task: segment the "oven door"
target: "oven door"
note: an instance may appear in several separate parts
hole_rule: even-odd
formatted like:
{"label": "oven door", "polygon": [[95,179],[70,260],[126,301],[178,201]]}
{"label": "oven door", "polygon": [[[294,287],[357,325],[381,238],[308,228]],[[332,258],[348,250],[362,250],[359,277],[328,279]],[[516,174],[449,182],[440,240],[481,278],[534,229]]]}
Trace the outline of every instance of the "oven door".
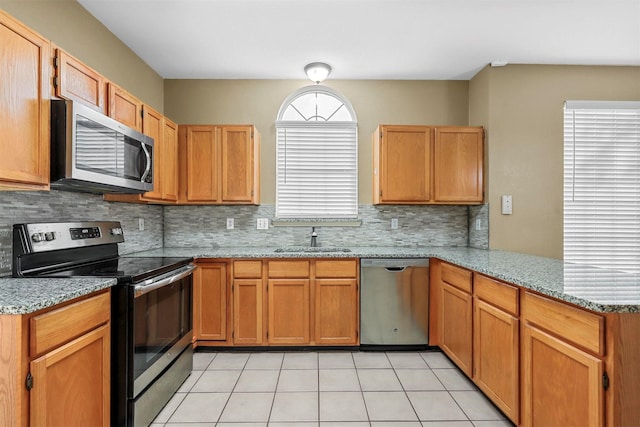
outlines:
{"label": "oven door", "polygon": [[189,265],[171,273],[135,285],[133,295],[133,327],[132,331],[133,345],[133,360],[132,373],[133,387],[129,397],[135,399],[144,390],[191,344],[192,336],[192,273],[196,266]]}

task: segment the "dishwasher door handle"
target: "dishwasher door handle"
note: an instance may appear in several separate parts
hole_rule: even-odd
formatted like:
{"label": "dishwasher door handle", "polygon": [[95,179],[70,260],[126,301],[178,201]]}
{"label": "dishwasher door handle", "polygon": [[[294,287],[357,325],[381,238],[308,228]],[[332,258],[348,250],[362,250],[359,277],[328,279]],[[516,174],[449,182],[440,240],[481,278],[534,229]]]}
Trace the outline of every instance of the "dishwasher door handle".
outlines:
{"label": "dishwasher door handle", "polygon": [[385,270],[391,272],[401,272],[405,270],[407,268],[405,267],[385,267]]}

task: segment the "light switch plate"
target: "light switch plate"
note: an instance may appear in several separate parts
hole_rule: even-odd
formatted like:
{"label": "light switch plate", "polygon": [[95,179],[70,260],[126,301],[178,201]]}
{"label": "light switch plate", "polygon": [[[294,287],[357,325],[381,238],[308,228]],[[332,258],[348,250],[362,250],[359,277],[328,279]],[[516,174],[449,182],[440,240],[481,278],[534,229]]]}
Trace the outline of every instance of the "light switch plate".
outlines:
{"label": "light switch plate", "polygon": [[507,215],[511,215],[512,213],[512,196],[510,195],[503,195],[502,198],[502,214]]}
{"label": "light switch plate", "polygon": [[139,231],[144,231],[144,218],[138,218],[138,227]]}
{"label": "light switch plate", "polygon": [[269,222],[268,218],[258,218],[257,221],[257,229],[262,230],[267,230],[269,227]]}
{"label": "light switch plate", "polygon": [[227,218],[226,221],[226,228],[229,229],[234,229],[234,218]]}
{"label": "light switch plate", "polygon": [[391,229],[398,229],[398,218],[392,218],[391,221]]}

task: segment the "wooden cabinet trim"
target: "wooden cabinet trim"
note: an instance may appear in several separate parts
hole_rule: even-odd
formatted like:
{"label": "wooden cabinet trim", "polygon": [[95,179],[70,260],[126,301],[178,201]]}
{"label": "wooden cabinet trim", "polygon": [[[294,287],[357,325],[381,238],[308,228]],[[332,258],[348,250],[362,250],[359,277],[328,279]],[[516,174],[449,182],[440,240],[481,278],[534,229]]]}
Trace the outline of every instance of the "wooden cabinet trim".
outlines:
{"label": "wooden cabinet trim", "polygon": [[472,272],[463,268],[447,263],[443,263],[441,267],[441,273],[442,281],[467,293],[472,293]]}
{"label": "wooden cabinet trim", "polygon": [[528,292],[524,292],[522,302],[522,319],[563,338],[586,350],[598,355],[603,356],[605,352],[605,330],[604,317],[587,311]]}
{"label": "wooden cabinet trim", "polygon": [[61,345],[110,320],[110,293],[104,293],[33,317],[30,322],[30,355],[34,357]]}
{"label": "wooden cabinet trim", "polygon": [[473,279],[474,295],[483,300],[515,316],[519,316],[519,292],[517,287],[498,281],[494,279],[474,272]]}

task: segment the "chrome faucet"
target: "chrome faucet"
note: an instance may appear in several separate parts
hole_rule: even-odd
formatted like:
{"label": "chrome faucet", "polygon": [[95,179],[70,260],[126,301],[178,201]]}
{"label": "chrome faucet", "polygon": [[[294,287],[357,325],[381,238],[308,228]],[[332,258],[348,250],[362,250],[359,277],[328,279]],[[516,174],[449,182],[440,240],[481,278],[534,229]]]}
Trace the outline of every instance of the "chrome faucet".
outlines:
{"label": "chrome faucet", "polygon": [[317,237],[318,235],[315,230],[315,227],[312,227],[311,240],[310,246],[313,247],[317,247]]}

